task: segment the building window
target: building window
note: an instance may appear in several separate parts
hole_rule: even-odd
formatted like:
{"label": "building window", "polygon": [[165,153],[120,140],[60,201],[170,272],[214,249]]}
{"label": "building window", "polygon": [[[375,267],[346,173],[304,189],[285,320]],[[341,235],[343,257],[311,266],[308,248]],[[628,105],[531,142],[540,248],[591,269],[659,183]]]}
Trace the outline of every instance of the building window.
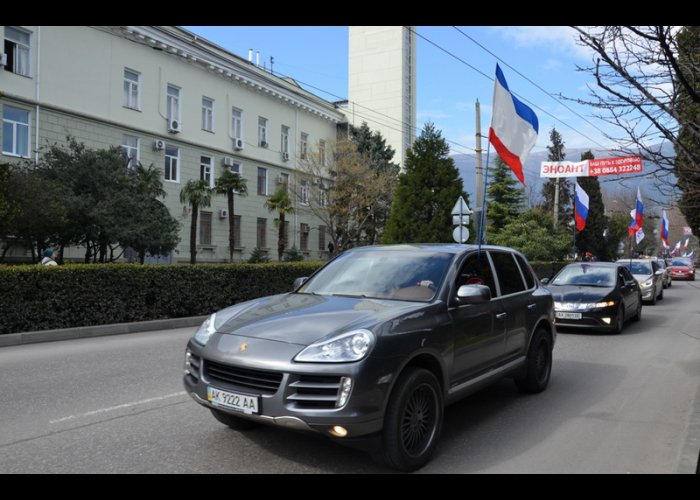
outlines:
{"label": "building window", "polygon": [[206,131],[213,132],[214,122],[214,100],[204,97],[202,99],[202,129]]}
{"label": "building window", "polygon": [[308,134],[304,133],[301,133],[300,150],[300,158],[303,159],[307,159],[308,149]]}
{"label": "building window", "polygon": [[205,181],[209,187],[213,187],[214,183],[212,172],[212,167],[213,161],[212,157],[206,156],[200,156],[200,179]]}
{"label": "building window", "polygon": [[258,167],[257,172],[257,194],[265,196],[268,194],[267,187],[267,168]]}
{"label": "building window", "polygon": [[179,148],[167,145],[165,149],[165,159],[164,172],[165,180],[176,182],[180,181],[179,180]]}
{"label": "building window", "polygon": [[243,132],[242,123],[242,117],[243,111],[236,108],[232,108],[232,133],[234,139],[243,139],[242,130]]}
{"label": "building window", "polygon": [[323,208],[324,208],[328,207],[329,203],[329,199],[328,190],[327,190],[325,185],[321,184],[319,188],[319,206]]}
{"label": "building window", "polygon": [[307,180],[302,180],[300,184],[300,202],[305,205],[309,205],[310,193],[310,182]]}
{"label": "building window", "polygon": [[200,223],[199,227],[200,245],[212,245],[212,212],[204,211],[200,211]]}
{"label": "building window", "polygon": [[290,127],[282,125],[281,130],[281,153],[289,155],[289,137]]}
{"label": "building window", "polygon": [[327,250],[326,245],[326,226],[322,225],[321,224],[318,228],[318,250],[322,252]]}
{"label": "building window", "polygon": [[3,110],[2,149],[3,153],[7,155],[24,157],[28,158],[30,149],[29,138],[29,111],[4,105]]}
{"label": "building window", "polygon": [[320,166],[325,166],[326,162],[326,143],[324,140],[320,140],[319,143],[319,162]]}
{"label": "building window", "polygon": [[30,40],[31,34],[24,30],[15,27],[5,26],[4,53],[8,59],[4,70],[24,76],[30,77]]}
{"label": "building window", "polygon": [[287,173],[280,173],[278,179],[278,183],[284,187],[285,191],[287,191],[288,194],[289,192],[289,174]]}
{"label": "building window", "polygon": [[234,162],[230,164],[229,169],[232,173],[234,173],[238,174],[242,176],[242,164],[237,162]]}
{"label": "building window", "polygon": [[267,228],[267,218],[257,218],[257,238],[256,242],[258,248],[267,248],[266,236]]}
{"label": "building window", "polygon": [[241,216],[236,214],[233,218],[233,227],[234,235],[233,233],[234,243],[234,248],[241,248]]}
{"label": "building window", "polygon": [[258,139],[260,147],[268,147],[267,131],[267,127],[268,121],[265,117],[259,117],[258,128]]}
{"label": "building window", "polygon": [[180,88],[169,84],[167,87],[166,110],[167,116],[170,123],[175,120],[180,121]]}
{"label": "building window", "polygon": [[122,151],[124,155],[125,161],[127,168],[131,169],[135,169],[140,161],[139,150],[139,141],[138,137],[133,136],[124,134],[123,137],[122,147]]}
{"label": "building window", "polygon": [[309,228],[309,225],[301,222],[300,227],[300,247],[301,251],[308,251]]}
{"label": "building window", "polygon": [[140,110],[140,74],[132,70],[125,68],[124,71],[124,107],[136,110]]}

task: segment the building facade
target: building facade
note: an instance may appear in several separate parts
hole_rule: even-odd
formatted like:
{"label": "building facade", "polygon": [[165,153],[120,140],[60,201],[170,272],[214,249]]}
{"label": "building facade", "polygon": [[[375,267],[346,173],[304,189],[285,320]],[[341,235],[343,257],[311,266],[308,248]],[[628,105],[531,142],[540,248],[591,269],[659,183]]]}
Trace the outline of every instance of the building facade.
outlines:
{"label": "building facade", "polygon": [[349,102],[345,110],[349,124],[359,126],[365,121],[372,130],[378,130],[396,152],[394,159],[403,168],[406,150],[410,148],[416,137],[416,44],[415,26],[349,26],[349,70],[348,74],[349,94]]}
{"label": "building facade", "polygon": [[[214,196],[210,208],[200,208],[197,262],[228,262],[228,217],[236,217],[236,245],[233,261],[245,261],[256,247],[266,250],[271,260],[277,260],[277,229],[273,221],[278,215],[264,207],[269,195],[283,185],[287,185],[296,210],[288,217],[287,248],[297,247],[309,260],[326,257],[327,229],[306,207],[304,196],[317,187],[300,174],[300,166],[311,152],[321,150],[336,140],[339,125],[345,122],[344,114],[330,103],[232,53],[181,28],[157,26],[81,27],[32,26],[0,26],[4,47],[0,68],[0,112],[2,120],[0,163],[28,159],[41,162],[42,148],[53,143],[64,143],[69,135],[92,148],[123,147],[127,169],[139,161],[145,166],[152,164],[161,170],[166,197],[162,200],[181,225],[179,246],[165,261],[189,262],[190,211],[179,199],[179,192],[189,179],[204,179],[211,187],[224,168],[237,172],[247,181],[248,195],[235,197],[235,214],[228,214],[226,196]],[[78,248],[65,254],[70,258],[80,259],[84,253]]]}

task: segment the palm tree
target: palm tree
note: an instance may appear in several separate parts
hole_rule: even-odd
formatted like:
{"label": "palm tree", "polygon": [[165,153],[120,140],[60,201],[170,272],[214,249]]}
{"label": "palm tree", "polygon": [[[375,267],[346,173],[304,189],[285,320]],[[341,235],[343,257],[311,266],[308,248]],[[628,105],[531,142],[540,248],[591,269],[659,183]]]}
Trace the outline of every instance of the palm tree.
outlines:
{"label": "palm tree", "polygon": [[165,197],[167,194],[163,188],[163,184],[162,179],[163,175],[160,169],[156,168],[152,163],[146,168],[139,162],[138,162],[135,169],[133,170],[137,184],[136,189],[142,194],[150,198]]}
{"label": "palm tree", "polygon": [[197,223],[200,206],[203,208],[211,206],[212,189],[208,187],[206,181],[190,179],[185,185],[180,192],[180,202],[191,205],[192,211],[192,216],[190,236],[190,252],[191,256],[190,263],[195,265],[196,261]]}
{"label": "palm tree", "polygon": [[233,262],[233,254],[235,246],[234,231],[234,195],[247,196],[247,187],[246,180],[237,173],[233,172],[228,168],[224,167],[222,175],[216,179],[215,190],[217,194],[223,194],[227,195],[229,219],[229,245],[230,261]]}
{"label": "palm tree", "polygon": [[265,204],[269,211],[279,211],[279,218],[274,220],[278,228],[278,260],[282,261],[286,244],[285,237],[285,220],[286,214],[290,214],[294,212],[291,200],[285,186],[283,185],[271,196],[268,199]]}

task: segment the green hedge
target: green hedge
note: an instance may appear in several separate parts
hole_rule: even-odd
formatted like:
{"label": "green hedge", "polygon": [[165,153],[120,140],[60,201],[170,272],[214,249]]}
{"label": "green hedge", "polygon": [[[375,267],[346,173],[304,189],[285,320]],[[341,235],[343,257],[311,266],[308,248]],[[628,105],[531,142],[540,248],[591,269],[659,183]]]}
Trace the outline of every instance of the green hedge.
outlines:
{"label": "green hedge", "polygon": [[149,265],[125,264],[83,265],[71,264],[55,267],[32,265],[0,267],[0,334],[18,332],[205,315],[232,304],[264,296],[288,291],[297,277],[308,276],[321,266],[322,262],[291,262],[285,263],[251,264]]}

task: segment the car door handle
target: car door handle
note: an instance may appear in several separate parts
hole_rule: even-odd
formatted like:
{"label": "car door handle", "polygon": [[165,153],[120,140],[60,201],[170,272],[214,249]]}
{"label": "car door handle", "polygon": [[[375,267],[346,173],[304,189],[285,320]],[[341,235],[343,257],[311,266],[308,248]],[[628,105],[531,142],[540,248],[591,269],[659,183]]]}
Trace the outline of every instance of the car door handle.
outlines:
{"label": "car door handle", "polygon": [[537,304],[535,303],[531,304],[530,304],[527,306],[528,310],[534,310],[537,306]]}
{"label": "car door handle", "polygon": [[500,319],[504,319],[507,315],[507,313],[505,312],[501,312],[503,313],[496,314],[496,318],[500,320]]}

